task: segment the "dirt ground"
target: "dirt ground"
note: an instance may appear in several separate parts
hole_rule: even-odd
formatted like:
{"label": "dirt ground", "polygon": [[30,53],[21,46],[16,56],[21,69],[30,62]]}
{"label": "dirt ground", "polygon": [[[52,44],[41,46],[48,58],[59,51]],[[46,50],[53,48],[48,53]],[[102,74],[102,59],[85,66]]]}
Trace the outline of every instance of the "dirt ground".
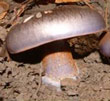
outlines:
{"label": "dirt ground", "polygon": [[[7,57],[0,57],[0,101],[110,101],[110,60],[105,57],[101,55],[98,49],[98,43],[99,41],[97,37],[93,35],[85,37],[75,38],[74,38],[70,40],[69,41],[73,55],[80,70],[79,80],[75,82],[72,86],[62,86],[62,91],[60,92],[56,91],[54,88],[44,85],[46,84],[41,84],[40,68],[41,68],[39,60],[40,53],[40,49],[37,49],[31,50],[35,52],[28,51],[30,52],[25,52],[22,54],[14,55],[10,55],[12,59],[12,60],[8,61]],[[9,10],[6,16],[0,22],[0,37],[1,41],[0,45],[5,43],[5,39],[11,27],[11,24],[10,24],[13,20],[15,16],[14,8],[19,8],[21,3],[16,2],[11,0],[5,0],[10,6]],[[52,9],[60,5],[51,4],[51,3],[43,5],[44,4],[40,4],[30,3],[32,4],[28,4],[26,9],[20,17],[18,17],[17,22],[21,22],[28,17],[35,14],[40,14],[40,12]],[[106,9],[106,4],[104,0],[91,0],[94,1],[90,4],[96,8],[104,17],[105,7]],[[109,12],[108,19],[108,25],[110,22],[110,12]],[[82,3],[74,3],[80,5],[85,5]],[[109,6],[107,10],[110,11],[110,8]],[[108,5],[110,6],[109,0],[108,1]],[[75,45],[73,44],[76,43]]]}

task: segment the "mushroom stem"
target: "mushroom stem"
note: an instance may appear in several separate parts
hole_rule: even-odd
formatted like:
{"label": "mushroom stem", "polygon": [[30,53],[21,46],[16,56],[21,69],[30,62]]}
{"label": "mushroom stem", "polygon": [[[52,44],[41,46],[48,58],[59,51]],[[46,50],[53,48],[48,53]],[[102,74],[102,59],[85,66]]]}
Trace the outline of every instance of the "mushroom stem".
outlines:
{"label": "mushroom stem", "polygon": [[76,80],[76,78],[78,75],[79,71],[76,65],[74,60],[73,59],[72,54],[68,45],[64,40],[60,41],[59,41],[51,43],[47,45],[45,45],[45,55],[42,61],[42,67],[44,68],[45,72],[45,76],[43,77],[42,78],[43,83],[52,85],[57,87],[60,88],[61,84],[60,82],[62,82],[60,81],[66,78],[71,78]]}

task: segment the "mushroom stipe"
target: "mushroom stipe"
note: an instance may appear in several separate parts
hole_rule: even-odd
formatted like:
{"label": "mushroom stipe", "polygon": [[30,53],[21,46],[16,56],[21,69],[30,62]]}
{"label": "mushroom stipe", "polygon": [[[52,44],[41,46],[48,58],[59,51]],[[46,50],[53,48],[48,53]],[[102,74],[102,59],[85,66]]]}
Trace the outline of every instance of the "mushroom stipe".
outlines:
{"label": "mushroom stipe", "polygon": [[25,23],[19,24],[12,28],[8,35],[6,39],[6,43],[7,49],[9,52],[13,54],[25,51],[45,44],[45,54],[46,54],[41,63],[42,63],[42,69],[43,67],[45,71],[45,75],[46,76],[42,77],[42,81],[47,84],[48,84],[58,87],[56,88],[60,88],[61,84],[61,80],[68,78],[76,79],[77,78],[80,71],[78,69],[74,61],[70,50],[68,45],[67,44],[65,39],[80,36],[92,34],[97,32],[102,31],[106,28],[105,22],[103,18],[99,13],[94,10],[85,7],[81,7],[70,5],[72,6],[68,5],[69,6],[64,6],[54,9],[52,13],[46,14],[42,14],[44,15],[40,18],[33,18],[27,22]]}

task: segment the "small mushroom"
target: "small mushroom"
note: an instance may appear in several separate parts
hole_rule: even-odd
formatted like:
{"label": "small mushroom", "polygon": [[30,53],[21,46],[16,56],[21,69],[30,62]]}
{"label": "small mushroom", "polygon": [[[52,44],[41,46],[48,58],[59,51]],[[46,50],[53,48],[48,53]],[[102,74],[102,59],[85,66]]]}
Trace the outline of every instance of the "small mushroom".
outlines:
{"label": "small mushroom", "polygon": [[109,30],[101,40],[99,44],[100,51],[104,56],[109,57],[110,57],[110,32]]}
{"label": "small mushroom", "polygon": [[67,5],[69,6],[65,6],[57,8],[51,13],[45,14],[40,18],[33,18],[27,22],[25,23],[19,24],[12,28],[7,37],[6,42],[7,50],[11,53],[13,54],[25,51],[45,44],[46,55],[45,56],[42,61],[42,66],[45,70],[45,76],[41,78],[44,83],[50,84],[59,88],[60,88],[61,84],[61,80],[68,78],[76,79],[78,77],[79,71],[73,59],[72,54],[67,43],[66,44],[66,39],[79,36],[87,35],[101,31],[102,31],[106,28],[105,23],[103,17],[98,13],[94,10],[84,7],[73,6]]}

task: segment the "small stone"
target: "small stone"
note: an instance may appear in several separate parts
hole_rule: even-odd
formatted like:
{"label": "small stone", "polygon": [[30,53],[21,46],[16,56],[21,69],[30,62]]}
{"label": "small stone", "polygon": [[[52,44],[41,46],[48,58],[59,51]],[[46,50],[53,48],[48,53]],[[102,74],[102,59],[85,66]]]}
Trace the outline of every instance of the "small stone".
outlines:
{"label": "small stone", "polygon": [[42,13],[40,12],[39,11],[36,15],[36,18],[41,18],[42,17]]}

